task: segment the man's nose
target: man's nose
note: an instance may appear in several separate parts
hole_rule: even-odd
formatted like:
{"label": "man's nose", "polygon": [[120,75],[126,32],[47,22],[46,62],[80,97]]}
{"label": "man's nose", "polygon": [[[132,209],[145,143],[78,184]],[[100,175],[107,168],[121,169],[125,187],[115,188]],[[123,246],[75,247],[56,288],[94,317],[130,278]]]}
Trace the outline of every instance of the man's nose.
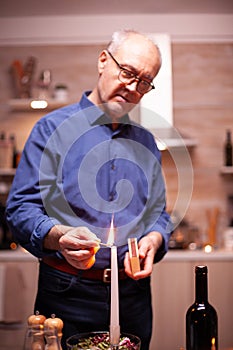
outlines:
{"label": "man's nose", "polygon": [[127,84],[126,85],[128,90],[133,91],[137,91],[137,88],[138,82],[136,79],[131,82]]}

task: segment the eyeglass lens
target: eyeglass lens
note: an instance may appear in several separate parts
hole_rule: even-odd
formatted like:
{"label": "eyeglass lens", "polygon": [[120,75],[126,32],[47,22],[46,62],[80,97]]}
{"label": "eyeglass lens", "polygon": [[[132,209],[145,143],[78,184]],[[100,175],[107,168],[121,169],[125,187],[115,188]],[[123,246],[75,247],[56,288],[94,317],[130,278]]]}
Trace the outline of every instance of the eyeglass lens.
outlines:
{"label": "eyeglass lens", "polygon": [[107,51],[110,56],[114,61],[116,63],[120,70],[118,77],[118,79],[122,82],[126,84],[129,84],[136,80],[137,81],[138,81],[136,88],[139,93],[144,94],[155,88],[154,87],[153,84],[148,82],[144,80],[142,80],[133,73],[128,70],[123,68],[117,61],[111,53],[112,52]]}

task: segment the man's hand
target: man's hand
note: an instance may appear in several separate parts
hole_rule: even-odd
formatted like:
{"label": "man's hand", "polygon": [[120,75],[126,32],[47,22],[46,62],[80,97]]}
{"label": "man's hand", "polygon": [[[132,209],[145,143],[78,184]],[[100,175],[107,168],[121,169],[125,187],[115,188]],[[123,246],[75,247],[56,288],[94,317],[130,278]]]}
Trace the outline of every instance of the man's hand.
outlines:
{"label": "man's hand", "polygon": [[131,269],[130,261],[129,252],[127,252],[124,260],[124,265],[126,274],[130,277],[136,280],[150,276],[152,272],[153,266],[154,257],[157,251],[161,245],[163,240],[162,235],[158,232],[151,232],[145,236],[139,241],[138,246],[139,252],[139,256],[141,263],[141,271],[136,273],[133,276]]}
{"label": "man's hand", "polygon": [[89,269],[95,262],[95,255],[99,248],[99,243],[100,241],[95,234],[90,231],[87,227],[72,227],[60,225],[57,225],[53,227],[45,238],[44,243],[44,247],[48,249],[55,249],[60,251],[67,261],[71,265],[78,269]]}

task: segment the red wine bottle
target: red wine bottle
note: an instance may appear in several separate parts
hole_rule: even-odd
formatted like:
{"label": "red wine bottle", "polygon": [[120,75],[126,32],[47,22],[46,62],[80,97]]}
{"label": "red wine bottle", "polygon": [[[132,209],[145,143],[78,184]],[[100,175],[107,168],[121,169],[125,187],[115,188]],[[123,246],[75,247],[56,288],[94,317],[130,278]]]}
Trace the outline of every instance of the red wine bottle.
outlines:
{"label": "red wine bottle", "polygon": [[195,301],[188,309],[186,315],[186,350],[218,350],[218,324],[217,313],[213,306],[208,302],[208,281],[207,277],[208,271],[207,266],[195,266]]}
{"label": "red wine bottle", "polygon": [[10,135],[10,140],[13,148],[12,163],[12,167],[15,168],[17,168],[17,155],[16,142],[15,135],[13,134]]}
{"label": "red wine bottle", "polygon": [[228,130],[226,132],[226,141],[224,147],[225,162],[225,166],[232,166],[233,164],[233,157],[232,148],[233,148],[232,143],[231,136],[231,132],[232,131]]}

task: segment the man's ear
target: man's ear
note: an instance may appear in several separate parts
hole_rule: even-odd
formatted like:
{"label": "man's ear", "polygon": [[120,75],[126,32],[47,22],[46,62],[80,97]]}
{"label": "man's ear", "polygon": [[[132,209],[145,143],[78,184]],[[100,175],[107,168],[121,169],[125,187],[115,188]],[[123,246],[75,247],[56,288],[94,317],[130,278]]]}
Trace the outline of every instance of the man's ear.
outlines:
{"label": "man's ear", "polygon": [[98,61],[98,69],[100,75],[103,71],[107,61],[107,54],[106,50],[104,50],[100,53]]}

